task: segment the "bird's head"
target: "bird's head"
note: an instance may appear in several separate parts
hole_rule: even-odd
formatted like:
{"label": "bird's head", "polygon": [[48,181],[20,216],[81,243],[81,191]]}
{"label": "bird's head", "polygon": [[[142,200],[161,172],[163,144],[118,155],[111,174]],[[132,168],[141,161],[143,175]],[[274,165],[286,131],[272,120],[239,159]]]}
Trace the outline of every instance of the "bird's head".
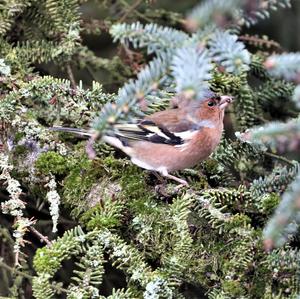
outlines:
{"label": "bird's head", "polygon": [[225,95],[223,96],[213,96],[208,98],[203,101],[200,102],[194,112],[196,115],[197,119],[208,119],[214,122],[221,121],[223,121],[224,113],[225,110],[228,105],[233,101],[232,97]]}

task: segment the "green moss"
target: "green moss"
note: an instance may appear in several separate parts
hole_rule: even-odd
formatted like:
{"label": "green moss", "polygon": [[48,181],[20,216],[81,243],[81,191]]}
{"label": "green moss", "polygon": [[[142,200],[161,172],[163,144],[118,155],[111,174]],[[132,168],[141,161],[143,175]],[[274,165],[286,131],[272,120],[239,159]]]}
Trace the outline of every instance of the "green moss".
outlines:
{"label": "green moss", "polygon": [[109,171],[113,171],[116,176],[121,175],[121,174],[120,170],[125,166],[127,165],[125,164],[131,163],[126,159],[117,159],[111,155],[109,155],[102,160],[104,165],[105,165],[111,170]]}
{"label": "green moss", "polygon": [[64,203],[73,208],[72,214],[78,216],[80,213],[88,208],[86,198],[90,191],[93,185],[100,180],[103,176],[107,174],[101,160],[96,159],[94,160],[89,160],[86,155],[83,155],[78,158],[73,160],[70,164],[70,170],[68,176],[64,180],[63,184],[64,186],[63,195],[63,199]]}
{"label": "green moss", "polygon": [[146,172],[140,168],[130,163],[123,171],[122,176],[120,179],[120,183],[122,190],[122,195],[127,202],[134,213],[140,213],[144,214],[145,210],[149,211],[150,205],[151,207],[151,202],[154,197],[154,193],[146,183],[145,178]]}
{"label": "green moss", "polygon": [[38,171],[43,174],[47,175],[51,174],[56,175],[62,175],[66,174],[69,169],[68,160],[62,156],[55,152],[51,151],[48,152],[44,153],[43,153],[39,156],[35,163],[35,166]]}
{"label": "green moss", "polygon": [[123,195],[129,199],[134,199],[147,198],[151,197],[150,194],[150,190],[145,181],[145,176],[146,172],[140,168],[132,164],[127,164],[122,170],[122,175],[120,178],[120,183],[122,190]]}
{"label": "green moss", "polygon": [[90,207],[86,212],[84,212],[80,218],[80,221],[90,230],[97,228],[107,228],[111,229],[117,227],[121,225],[123,216],[122,213],[125,207],[120,194],[121,189],[120,185],[116,182],[112,181],[108,178],[101,177],[101,182],[95,184],[90,188],[89,192],[85,197],[86,205]]}
{"label": "green moss", "polygon": [[227,293],[231,295],[231,298],[239,298],[239,297],[244,295],[245,293],[245,291],[242,286],[240,282],[235,280],[226,280],[222,282],[222,286],[225,293]]}
{"label": "green moss", "polygon": [[[95,202],[90,196],[95,188],[101,186],[96,195],[100,201],[106,202],[113,194],[109,191],[111,185],[119,185],[118,200],[124,200],[131,203],[141,201],[141,205],[150,198],[153,197],[153,194],[147,185],[144,178],[145,172],[141,169],[133,165],[126,159],[117,159],[110,155],[102,159],[89,160],[84,154],[71,162],[69,173],[62,184],[64,185],[63,198],[64,202],[74,209],[72,213],[76,217],[94,204],[89,205],[91,200]],[[110,223],[106,223],[104,218],[100,219],[98,216],[92,221],[92,215],[85,214],[83,220],[88,227],[99,226],[113,226],[117,224],[114,220]],[[90,217],[90,220],[86,220]]]}
{"label": "green moss", "polygon": [[17,145],[14,149],[14,153],[16,156],[20,156],[26,154],[28,152],[28,148],[26,146],[22,145]]}

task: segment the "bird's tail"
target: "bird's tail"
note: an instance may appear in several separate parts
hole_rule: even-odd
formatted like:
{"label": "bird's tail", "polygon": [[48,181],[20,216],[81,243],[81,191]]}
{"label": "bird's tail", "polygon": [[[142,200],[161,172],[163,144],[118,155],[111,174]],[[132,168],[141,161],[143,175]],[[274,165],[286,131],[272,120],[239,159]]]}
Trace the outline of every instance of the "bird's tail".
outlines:
{"label": "bird's tail", "polygon": [[[126,154],[130,155],[131,151],[131,149],[129,146],[125,146],[119,138],[112,136],[111,136],[106,135],[102,136],[101,140],[109,144],[114,147],[121,149]],[[66,132],[76,134],[80,136],[88,137],[92,137],[90,140],[92,139],[94,135],[91,131],[82,129],[66,127],[50,127],[49,130],[55,131]],[[88,143],[87,146],[87,150],[88,154],[92,157],[94,157],[94,152],[91,146],[92,144],[95,140],[92,140],[92,143]]]}
{"label": "bird's tail", "polygon": [[91,137],[92,135],[91,131],[82,129],[66,127],[50,127],[49,130],[53,131],[57,131],[71,133],[82,136]]}

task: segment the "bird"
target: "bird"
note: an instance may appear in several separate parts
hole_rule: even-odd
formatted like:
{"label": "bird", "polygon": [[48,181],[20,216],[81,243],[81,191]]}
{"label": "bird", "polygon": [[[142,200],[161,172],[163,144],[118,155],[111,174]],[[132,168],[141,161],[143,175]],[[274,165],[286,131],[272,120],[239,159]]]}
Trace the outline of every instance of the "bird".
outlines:
{"label": "bird", "polygon": [[[233,97],[225,95],[221,96],[211,92],[204,99],[198,100],[186,98],[182,100],[176,99],[172,102],[173,106],[165,110],[157,112],[146,116],[142,119],[126,123],[119,123],[113,124],[113,133],[102,136],[102,140],[114,147],[119,149],[129,156],[133,164],[145,169],[156,172],[169,179],[176,181],[182,186],[189,186],[186,181],[171,174],[172,172],[192,167],[209,157],[209,156],[219,144],[222,136],[224,113],[227,106],[232,102]],[[85,136],[93,136],[93,131],[74,128],[58,127],[52,127],[51,129],[57,131],[61,131],[79,134]]]}

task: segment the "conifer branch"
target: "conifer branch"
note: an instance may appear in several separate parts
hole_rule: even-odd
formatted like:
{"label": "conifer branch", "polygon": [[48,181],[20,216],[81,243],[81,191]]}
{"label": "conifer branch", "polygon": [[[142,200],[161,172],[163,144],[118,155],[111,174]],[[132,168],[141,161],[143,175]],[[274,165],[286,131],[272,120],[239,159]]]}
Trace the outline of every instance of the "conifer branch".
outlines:
{"label": "conifer branch", "polygon": [[[134,48],[141,48],[146,47],[148,54],[155,53],[167,52],[172,51],[173,48],[180,47],[183,43],[188,37],[187,33],[173,29],[174,28],[163,27],[156,24],[147,24],[145,26],[138,22],[129,25],[127,24],[116,24],[111,27],[110,32],[114,39],[114,42],[118,40],[122,43],[128,46],[128,43],[131,43]],[[171,49],[169,44],[173,44]]]}
{"label": "conifer branch", "polygon": [[298,173],[293,183],[291,184],[290,189],[285,192],[282,197],[282,200],[277,209],[273,217],[269,221],[264,231],[264,242],[266,250],[271,250],[272,248],[281,246],[289,239],[295,234],[298,228],[300,220],[299,202],[300,186],[300,174]]}
{"label": "conifer branch", "polygon": [[166,59],[157,58],[150,62],[148,66],[139,73],[135,81],[132,80],[121,89],[119,91],[117,99],[114,103],[107,103],[102,109],[99,116],[94,121],[92,127],[98,132],[102,134],[105,130],[108,130],[110,125],[123,120],[130,114],[136,115],[140,114],[136,107],[146,98],[144,97],[156,91],[160,85],[164,82],[164,77],[166,73],[169,60],[167,56]]}
{"label": "conifer branch", "polygon": [[270,148],[274,150],[277,149],[279,152],[292,151],[298,150],[300,145],[300,138],[298,137],[300,129],[300,121],[297,119],[293,119],[286,123],[280,122],[271,122],[263,127],[255,127],[250,129],[243,133],[239,133],[236,135],[244,141],[255,144],[263,149]]}
{"label": "conifer branch", "polygon": [[187,48],[181,48],[176,51],[172,61],[171,70],[176,82],[176,89],[177,93],[190,94],[197,99],[202,99],[206,94],[209,86],[208,82],[211,78],[210,72],[212,68],[208,54],[206,50],[202,50],[192,47]]}
{"label": "conifer branch", "polygon": [[224,67],[227,72],[232,73],[236,75],[239,75],[244,72],[250,70],[249,66],[251,62],[250,54],[245,48],[244,44],[238,41],[238,36],[225,32],[217,31],[212,37],[209,43],[210,48],[210,52],[214,60],[223,67]]}
{"label": "conifer branch", "polygon": [[277,77],[279,78],[283,78],[286,80],[292,81],[299,82],[300,72],[300,53],[286,53],[288,54],[273,55],[267,58],[267,59],[264,64],[271,76]]}

